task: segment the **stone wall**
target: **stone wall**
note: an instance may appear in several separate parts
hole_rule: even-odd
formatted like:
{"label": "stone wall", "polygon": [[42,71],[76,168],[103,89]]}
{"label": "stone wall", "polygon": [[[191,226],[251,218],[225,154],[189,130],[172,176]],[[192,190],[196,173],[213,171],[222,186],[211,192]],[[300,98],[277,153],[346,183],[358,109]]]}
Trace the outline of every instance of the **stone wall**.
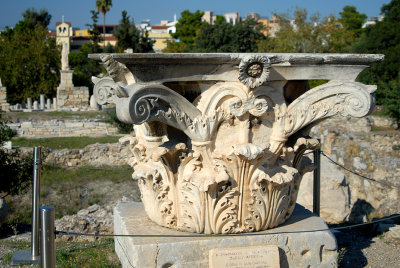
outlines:
{"label": "stone wall", "polygon": [[72,78],[73,76],[73,70],[61,70],[60,73],[61,77],[59,86],[57,89],[57,106],[60,108],[74,106],[78,107],[83,106],[89,106],[89,89],[86,87],[74,87]]}
{"label": "stone wall", "polygon": [[31,119],[27,120],[18,120],[20,121],[6,124],[16,131],[19,137],[37,138],[42,137],[61,137],[84,136],[93,136],[114,135],[118,134],[118,129],[110,124],[102,122],[98,119],[59,119],[48,120]]}
{"label": "stone wall", "polygon": [[57,103],[58,107],[62,108],[63,107],[75,106],[79,107],[84,106],[88,106],[89,104],[89,91],[87,87],[75,87],[71,88],[59,88],[57,91]]}
{"label": "stone wall", "polygon": [[107,144],[94,144],[86,146],[84,149],[66,149],[58,150],[50,152],[47,156],[45,162],[48,163],[65,166],[94,166],[98,167],[103,166],[118,166],[127,165],[127,162],[132,156],[129,146],[124,145],[117,143],[109,143]]}
{"label": "stone wall", "polygon": [[[390,129],[391,120],[383,117],[372,117],[347,119],[338,117],[327,120],[312,128],[310,135],[321,139],[322,149],[330,158],[349,169],[370,178],[400,187],[400,131],[396,130],[378,131],[372,131],[374,126]],[[388,187],[384,185],[364,179],[333,164],[326,157],[321,156],[322,163],[321,174],[321,216],[327,221],[331,223],[341,222],[345,219],[355,222],[367,221],[373,217],[380,217],[400,212],[400,203],[398,202],[400,193],[399,189]],[[303,179],[300,189],[298,202],[312,210],[312,173],[308,173]]]}

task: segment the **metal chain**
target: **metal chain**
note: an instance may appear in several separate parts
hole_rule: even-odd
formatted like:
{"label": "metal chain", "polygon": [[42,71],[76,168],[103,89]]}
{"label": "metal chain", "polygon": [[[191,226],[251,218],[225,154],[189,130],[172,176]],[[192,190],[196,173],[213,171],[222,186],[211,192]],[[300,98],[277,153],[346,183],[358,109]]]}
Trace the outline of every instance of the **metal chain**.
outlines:
{"label": "metal chain", "polygon": [[369,225],[388,220],[398,218],[400,217],[400,215],[395,215],[383,219],[379,219],[372,222],[363,223],[346,226],[313,230],[293,231],[276,232],[264,233],[257,232],[251,233],[227,234],[200,234],[178,235],[142,235],[120,234],[90,234],[75,232],[69,232],[56,230],[56,234],[62,236],[66,235],[77,236],[104,237],[141,237],[146,238],[156,237],[169,238],[167,237],[176,238],[181,238],[188,237],[192,238],[201,237],[226,237],[247,236],[274,235],[281,234],[302,233],[306,233],[326,231],[339,230],[349,229],[357,227]]}
{"label": "metal chain", "polygon": [[328,156],[322,151],[321,150],[321,154],[327,158],[330,161],[336,165],[346,170],[347,171],[360,177],[374,182],[379,183],[388,187],[394,188],[396,189],[400,189],[400,186],[392,185],[388,183],[378,180],[366,176],[349,169],[342,165],[338,163]]}

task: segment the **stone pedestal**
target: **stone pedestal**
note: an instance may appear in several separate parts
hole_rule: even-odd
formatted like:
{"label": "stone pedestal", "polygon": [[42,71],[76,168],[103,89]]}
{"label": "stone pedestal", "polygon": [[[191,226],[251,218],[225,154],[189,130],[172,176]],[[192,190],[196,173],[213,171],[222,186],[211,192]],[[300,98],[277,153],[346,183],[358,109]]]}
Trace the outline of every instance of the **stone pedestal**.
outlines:
{"label": "stone pedestal", "polygon": [[4,87],[0,86],[0,109],[4,110],[8,110],[9,108],[9,104],[7,102],[7,96],[6,87]]}
{"label": "stone pedestal", "polygon": [[57,107],[60,108],[72,106],[79,106],[79,107],[83,106],[87,107],[89,99],[89,91],[87,87],[74,87],[72,79],[73,74],[73,70],[60,70],[61,77],[60,84],[57,90]]}
{"label": "stone pedestal", "polygon": [[210,250],[230,248],[242,248],[246,252],[246,247],[261,246],[277,246],[279,250],[280,267],[337,267],[337,246],[335,238],[330,231],[311,231],[328,229],[323,220],[301,206],[297,204],[291,217],[282,225],[274,229],[248,234],[241,234],[237,236],[212,236],[196,235],[159,226],[150,220],[145,213],[142,203],[136,202],[119,203],[114,210],[114,234],[151,235],[181,235],[189,237],[115,237],[115,249],[123,267],[209,267],[209,254]]}
{"label": "stone pedestal", "polygon": [[45,95],[44,94],[40,94],[40,109],[43,110],[45,109]]}
{"label": "stone pedestal", "polygon": [[32,109],[32,98],[27,98],[27,109]]}

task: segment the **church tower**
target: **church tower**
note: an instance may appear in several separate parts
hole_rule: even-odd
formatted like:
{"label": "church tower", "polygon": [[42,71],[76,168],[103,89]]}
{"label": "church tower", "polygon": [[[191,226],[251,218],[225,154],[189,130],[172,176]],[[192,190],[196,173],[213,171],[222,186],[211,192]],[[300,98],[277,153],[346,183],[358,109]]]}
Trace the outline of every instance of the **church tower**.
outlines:
{"label": "church tower", "polygon": [[64,22],[64,15],[62,18],[62,22],[56,22],[56,40],[57,44],[62,46],[63,43],[67,43],[68,53],[70,52],[70,45],[71,41],[72,31],[71,23],[69,22]]}

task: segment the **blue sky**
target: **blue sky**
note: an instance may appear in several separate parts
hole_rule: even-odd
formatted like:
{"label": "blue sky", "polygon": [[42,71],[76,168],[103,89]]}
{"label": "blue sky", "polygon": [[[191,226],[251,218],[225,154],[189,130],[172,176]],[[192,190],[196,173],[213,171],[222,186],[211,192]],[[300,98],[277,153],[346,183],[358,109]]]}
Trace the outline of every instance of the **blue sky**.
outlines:
{"label": "blue sky", "polygon": [[[345,5],[355,5],[358,11],[364,13],[368,16],[378,16],[382,5],[390,2],[390,0],[331,0],[327,1],[321,0],[277,0],[273,1],[261,0],[149,0],[135,1],[131,0],[113,0],[113,6],[106,16],[106,24],[118,24],[121,17],[121,11],[126,10],[129,16],[135,19],[136,24],[145,19],[150,19],[152,25],[160,24],[160,20],[173,20],[174,13],[179,17],[182,10],[189,9],[190,11],[201,10],[210,10],[217,14],[223,14],[229,12],[239,12],[242,17],[246,16],[250,12],[256,12],[265,17],[271,17],[273,12],[284,13],[293,10],[296,6],[306,8],[310,14],[318,12],[324,16],[331,14],[338,15]],[[38,10],[42,8],[47,9],[52,16],[52,18],[49,29],[55,29],[55,21],[60,21],[63,15],[66,21],[71,21],[73,27],[85,28],[85,24],[91,23],[90,14],[90,10],[95,9],[95,0],[0,0],[1,4],[0,13],[0,30],[7,26],[12,27],[22,18],[21,14],[25,9],[33,7]],[[100,24],[102,21],[102,14],[100,17]]]}

